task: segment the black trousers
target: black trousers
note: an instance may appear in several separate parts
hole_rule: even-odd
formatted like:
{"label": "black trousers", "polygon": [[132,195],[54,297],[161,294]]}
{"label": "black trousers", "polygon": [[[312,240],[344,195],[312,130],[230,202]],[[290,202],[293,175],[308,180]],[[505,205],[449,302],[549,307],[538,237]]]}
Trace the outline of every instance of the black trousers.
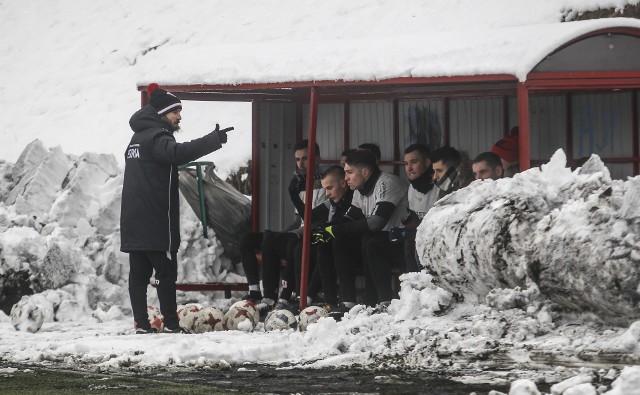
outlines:
{"label": "black trousers", "polygon": [[[281,277],[281,259],[287,260],[287,264],[283,273],[282,280],[283,287],[292,290],[296,283],[295,276],[295,265],[292,259],[295,246],[299,239],[296,234],[289,232],[266,232],[262,242],[262,267],[263,293],[264,297],[277,300],[279,285],[279,281]],[[292,295],[289,293],[288,297],[285,296],[286,300]]]}
{"label": "black trousers", "polygon": [[357,303],[357,293],[355,279],[358,273],[364,273],[365,287],[364,304],[374,307],[378,302],[389,301],[395,297],[392,287],[393,270],[397,268],[400,272],[405,270],[404,243],[391,244],[388,232],[379,231],[337,238],[333,240],[333,252],[335,268],[340,284],[340,297],[343,302]]}
{"label": "black trousers", "polygon": [[333,251],[334,265],[340,286],[339,288],[340,298],[342,302],[346,302],[357,303],[356,276],[363,271],[363,250],[361,244],[363,236],[357,235],[349,235],[337,238],[332,240],[332,247]]}
{"label": "black trousers", "polygon": [[416,241],[415,243],[416,231],[408,231],[404,243],[405,258],[406,272],[418,272],[421,270],[421,266],[419,263],[416,251]]}
{"label": "black trousers", "polygon": [[391,243],[388,232],[371,232],[370,237],[363,241],[364,253],[364,271],[367,288],[371,288],[369,292],[376,297],[376,303],[385,302],[390,301],[398,296],[393,290],[392,284],[394,270],[402,273],[406,271],[405,254],[404,242]]}
{"label": "black trousers", "polygon": [[[328,304],[336,305],[338,301],[338,294],[336,266],[335,267],[333,252],[333,243],[320,244],[316,246],[317,257],[314,271],[309,288],[309,295],[315,297],[321,286],[324,294],[324,302]],[[319,277],[320,281],[315,279]]]}
{"label": "black trousers", "polygon": [[160,304],[160,310],[164,318],[164,326],[170,329],[175,329],[179,327],[176,298],[177,264],[177,255],[174,251],[167,257],[167,252],[153,251],[146,251],[142,252],[130,252],[129,257],[130,262],[129,285],[129,294],[136,328],[150,329],[147,308],[147,289],[154,270],[158,297]]}
{"label": "black trousers", "polygon": [[[312,298],[316,297],[320,290],[324,287],[319,270],[318,262],[320,258],[318,258],[321,245],[316,246],[310,246],[310,254],[308,274],[308,282],[307,296]],[[302,250],[303,244],[302,239],[299,239],[295,246],[294,252],[296,288],[296,292],[300,294],[301,279],[302,271]],[[334,262],[331,256],[331,264]],[[334,283],[336,281],[334,277]]]}
{"label": "black trousers", "polygon": [[261,246],[264,234],[263,232],[250,232],[241,236],[239,244],[242,264],[249,285],[258,285],[260,282],[260,268],[256,257],[256,253],[261,251]]}

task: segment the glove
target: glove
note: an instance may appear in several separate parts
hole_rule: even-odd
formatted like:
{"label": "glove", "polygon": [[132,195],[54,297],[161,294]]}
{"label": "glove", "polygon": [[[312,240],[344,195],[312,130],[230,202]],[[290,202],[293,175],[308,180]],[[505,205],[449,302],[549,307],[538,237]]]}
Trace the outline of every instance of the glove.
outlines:
{"label": "glove", "polygon": [[421,221],[417,214],[412,210],[406,209],[409,211],[409,215],[401,220],[402,225],[404,225],[406,229],[407,228],[412,230],[416,230]]}
{"label": "glove", "polygon": [[394,227],[389,230],[389,240],[393,243],[397,243],[405,239],[407,234],[407,228]]}
{"label": "glove", "polygon": [[335,237],[334,236],[332,226],[330,226],[323,228],[319,228],[313,231],[311,238],[311,244],[314,245],[323,244],[328,242]]}
{"label": "glove", "polygon": [[227,132],[234,130],[234,127],[230,127],[220,130],[219,128],[219,124],[216,124],[216,128],[214,130],[218,136],[220,143],[223,144],[227,142],[228,141]]}

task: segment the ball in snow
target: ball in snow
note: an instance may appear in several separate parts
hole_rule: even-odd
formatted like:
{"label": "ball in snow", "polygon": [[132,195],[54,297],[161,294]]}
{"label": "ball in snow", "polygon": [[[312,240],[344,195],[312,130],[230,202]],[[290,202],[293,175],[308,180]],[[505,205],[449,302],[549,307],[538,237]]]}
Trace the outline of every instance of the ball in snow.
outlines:
{"label": "ball in snow", "polygon": [[23,296],[21,300],[12,307],[10,314],[12,324],[16,330],[25,331],[33,333],[37,332],[41,327],[44,321],[44,314],[41,308],[37,305],[31,302],[28,296]]}
{"label": "ball in snow", "polygon": [[247,310],[253,323],[254,327],[259,323],[260,319],[259,313],[254,304],[254,303],[248,300],[241,300],[236,302],[231,305],[230,309],[237,306],[241,307]]}
{"label": "ball in snow", "polygon": [[185,330],[190,333],[195,333],[195,328],[194,326],[199,312],[202,307],[200,304],[190,303],[183,306],[178,306],[177,312],[179,321],[179,326]]}
{"label": "ball in snow", "polygon": [[308,326],[309,325],[315,323],[322,317],[327,317],[328,315],[327,311],[323,308],[318,306],[309,306],[301,311],[299,315],[299,324],[298,324],[300,331],[306,331]]}
{"label": "ball in snow", "polygon": [[223,323],[224,318],[224,314],[219,310],[213,307],[204,307],[197,312],[197,316],[194,322],[193,328],[195,333],[201,333],[215,331],[220,331],[224,330]]}
{"label": "ball in snow", "polygon": [[277,310],[274,310],[268,313],[265,319],[264,323],[264,327],[265,331],[267,331],[293,329],[297,329],[297,322],[296,318],[293,313],[287,310],[281,309]]}
{"label": "ball in snow", "polygon": [[239,306],[235,306],[230,308],[224,316],[224,324],[225,329],[232,330],[238,330],[252,331],[255,327],[258,324],[254,322],[252,312],[248,309],[244,307]]}
{"label": "ball in snow", "polygon": [[158,332],[162,332],[164,328],[163,319],[164,318],[161,313],[159,309],[152,305],[148,305],[147,309],[148,311],[148,317],[151,328]]}

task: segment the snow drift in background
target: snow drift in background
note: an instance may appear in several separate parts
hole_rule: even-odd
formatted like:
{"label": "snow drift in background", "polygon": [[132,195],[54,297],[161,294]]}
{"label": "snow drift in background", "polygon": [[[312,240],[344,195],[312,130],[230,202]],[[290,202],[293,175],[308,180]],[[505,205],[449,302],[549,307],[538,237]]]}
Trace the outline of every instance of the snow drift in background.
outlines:
{"label": "snow drift in background", "polygon": [[[0,195],[4,198],[0,205],[0,307],[6,314],[22,295],[39,293],[46,323],[93,315],[103,318],[128,316],[130,307],[127,286],[129,266],[127,254],[120,252],[119,217],[123,175],[112,155],[86,153],[78,157],[65,154],[59,146],[47,150],[40,140],[35,140],[25,148],[14,166],[4,162]],[[209,240],[202,237],[202,225],[183,198],[181,204],[181,234],[182,242],[178,257],[179,263],[178,282],[237,281],[240,277],[228,272],[232,265],[222,254],[222,249],[211,228]],[[149,294],[153,302],[154,292]]]}
{"label": "snow drift in background", "polygon": [[603,320],[627,325],[639,317],[640,253],[639,210],[640,179],[636,177],[625,181],[612,181],[608,170],[597,156],[593,155],[583,167],[573,172],[566,167],[566,155],[559,149],[548,164],[518,174],[512,179],[477,181],[437,203],[428,213],[418,231],[417,244],[422,263],[435,277],[440,286],[463,297],[481,301],[494,289],[536,287],[542,296],[554,302],[559,309],[582,312],[592,312]]}

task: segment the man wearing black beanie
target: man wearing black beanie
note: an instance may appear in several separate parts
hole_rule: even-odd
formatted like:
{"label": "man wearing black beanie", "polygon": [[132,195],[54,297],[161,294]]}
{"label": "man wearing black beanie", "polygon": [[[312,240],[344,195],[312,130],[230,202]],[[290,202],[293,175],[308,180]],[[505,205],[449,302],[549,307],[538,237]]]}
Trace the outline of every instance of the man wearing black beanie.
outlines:
{"label": "man wearing black beanie", "polygon": [[129,292],[137,334],[152,333],[147,311],[147,288],[154,270],[161,313],[164,317],[164,331],[170,333],[182,333],[176,311],[177,252],[180,244],[178,166],[190,162],[219,149],[227,140],[227,132],[233,128],[220,130],[218,124],[213,131],[202,137],[185,143],[177,143],[173,135],[179,128],[182,106],[178,97],[160,88],[154,83],[147,88],[151,103],[134,113],[129,122],[134,134],[125,152],[125,168],[122,194],[120,227],[121,233],[121,251],[128,253],[130,262]]}

